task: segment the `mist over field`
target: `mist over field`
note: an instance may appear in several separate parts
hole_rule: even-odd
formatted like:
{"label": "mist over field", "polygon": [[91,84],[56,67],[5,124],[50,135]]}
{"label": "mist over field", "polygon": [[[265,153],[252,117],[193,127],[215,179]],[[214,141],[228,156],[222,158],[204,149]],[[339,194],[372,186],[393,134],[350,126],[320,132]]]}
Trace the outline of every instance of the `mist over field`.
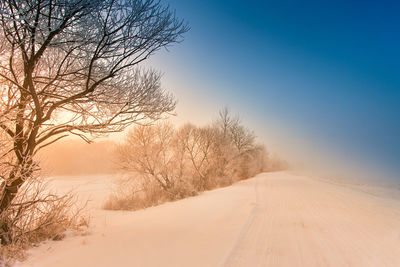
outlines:
{"label": "mist over field", "polygon": [[110,174],[118,172],[114,156],[116,143],[113,141],[97,141],[91,144],[86,143],[79,139],[71,139],[69,140],[65,140],[48,147],[42,151],[39,156],[43,173],[48,176],[61,175],[82,175],[105,174]]}

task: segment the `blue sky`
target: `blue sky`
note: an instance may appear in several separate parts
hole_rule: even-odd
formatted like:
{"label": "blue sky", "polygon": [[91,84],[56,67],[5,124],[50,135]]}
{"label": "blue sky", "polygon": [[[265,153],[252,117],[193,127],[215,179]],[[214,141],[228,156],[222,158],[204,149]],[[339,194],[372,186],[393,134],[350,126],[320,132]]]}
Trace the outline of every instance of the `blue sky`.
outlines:
{"label": "blue sky", "polygon": [[164,73],[164,85],[175,94],[179,101],[177,112],[180,120],[204,123],[217,113],[218,109],[226,105],[241,115],[244,121],[268,144],[280,144],[288,148],[296,146],[301,148],[293,151],[298,157],[311,146],[316,150],[353,160],[395,172],[400,170],[400,33],[400,3],[395,1],[287,1],[283,0],[269,1],[203,1],[169,0],[170,7],[176,9],[178,16],[187,20],[191,28],[182,44],[172,46],[169,52],[158,53],[150,60],[150,64]]}

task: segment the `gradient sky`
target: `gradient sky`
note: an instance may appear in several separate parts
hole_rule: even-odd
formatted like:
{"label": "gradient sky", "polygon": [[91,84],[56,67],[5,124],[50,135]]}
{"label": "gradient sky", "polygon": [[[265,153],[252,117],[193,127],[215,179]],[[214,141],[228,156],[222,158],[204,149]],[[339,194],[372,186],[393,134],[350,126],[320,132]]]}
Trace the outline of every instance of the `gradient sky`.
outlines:
{"label": "gradient sky", "polygon": [[163,85],[175,94],[179,101],[177,111],[179,120],[205,123],[217,115],[218,109],[226,105],[241,116],[246,125],[255,130],[259,137],[274,149],[282,150],[308,162],[321,157],[310,154],[323,152],[326,158],[334,157],[355,165],[381,168],[394,173],[400,170],[400,3],[396,1],[291,1],[280,0],[272,1],[202,1],[168,0],[169,5],[176,10],[178,16],[187,20],[191,28],[183,43],[171,47],[168,52],[162,51],[153,57],[148,64],[164,72]]}

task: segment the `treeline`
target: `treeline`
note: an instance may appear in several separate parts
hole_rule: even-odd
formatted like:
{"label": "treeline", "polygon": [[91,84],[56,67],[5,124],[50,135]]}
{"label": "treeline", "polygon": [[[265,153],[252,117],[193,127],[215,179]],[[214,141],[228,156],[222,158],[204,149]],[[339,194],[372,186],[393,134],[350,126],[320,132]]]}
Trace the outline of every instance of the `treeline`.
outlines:
{"label": "treeline", "polygon": [[283,163],[269,158],[264,145],[257,143],[255,134],[243,125],[239,119],[230,115],[228,109],[220,111],[218,119],[209,125],[201,127],[191,124],[187,124],[177,129],[168,122],[164,122],[149,126],[137,126],[129,132],[125,141],[117,147],[117,161],[121,169],[129,173],[128,178],[124,180],[119,191],[114,193],[104,205],[105,209],[137,209],[159,204],[163,202],[191,196],[206,190],[229,185],[239,180],[246,179],[264,171],[280,169],[286,167]]}

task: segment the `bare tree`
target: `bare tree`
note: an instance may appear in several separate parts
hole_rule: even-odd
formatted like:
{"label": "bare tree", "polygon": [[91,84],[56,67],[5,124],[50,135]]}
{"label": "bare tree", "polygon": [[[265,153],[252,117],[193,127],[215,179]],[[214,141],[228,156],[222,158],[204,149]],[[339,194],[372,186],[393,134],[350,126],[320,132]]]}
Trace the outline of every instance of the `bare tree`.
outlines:
{"label": "bare tree", "polygon": [[177,134],[180,143],[183,145],[193,171],[193,176],[198,180],[197,184],[198,190],[211,189],[209,188],[215,187],[215,180],[212,179],[218,171],[217,165],[218,153],[217,155],[219,137],[217,132],[211,126],[205,127],[197,127],[191,124],[186,124],[181,128]]}
{"label": "bare tree", "polygon": [[229,108],[225,107],[219,111],[219,116],[213,125],[216,130],[220,132],[220,139],[218,143],[219,149],[219,154],[218,152],[219,160],[219,164],[220,176],[225,177],[232,176],[233,170],[235,168],[233,160],[237,157],[237,151],[233,151],[232,148],[233,145],[231,133],[231,128],[235,125],[239,124],[239,117],[237,116],[233,117],[230,113]]}
{"label": "bare tree", "polygon": [[[150,0],[1,0],[0,8],[0,128],[10,139],[11,144],[6,152],[13,155],[9,170],[3,177],[0,195],[0,214],[5,211],[26,179],[31,176],[35,166],[33,159],[38,150],[70,134],[77,135],[87,141],[99,135],[122,130],[132,123],[147,119],[158,119],[163,113],[173,111],[175,104],[174,99],[160,87],[160,74],[154,71],[145,71],[138,69],[137,65],[159,49],[173,43],[181,41],[182,34],[188,30],[182,21],[177,19],[174,13],[158,1]],[[0,225],[3,232],[8,231]]]}
{"label": "bare tree", "polygon": [[132,209],[154,205],[164,201],[179,199],[196,194],[196,189],[193,185],[192,173],[189,162],[186,157],[186,149],[174,128],[170,123],[163,122],[152,125],[137,125],[129,132],[124,143],[117,146],[118,163],[122,170],[126,171],[127,176],[121,182],[120,188],[112,195],[104,206],[109,209],[117,209],[126,207]]}
{"label": "bare tree", "polygon": [[[174,169],[174,154],[172,151],[172,144],[174,136],[174,129],[170,124],[165,123],[152,126],[138,126],[133,129],[127,134],[126,142],[118,147],[119,164],[124,170],[136,172],[144,176],[150,180],[154,180],[166,191],[172,190],[179,176],[179,170]],[[176,173],[178,170],[178,176]]]}
{"label": "bare tree", "polygon": [[238,116],[232,116],[230,113],[228,108],[224,108],[219,112],[219,116],[214,125],[222,134],[223,140],[220,144],[221,149],[220,158],[221,156],[220,167],[223,176],[231,176],[235,173],[238,174],[242,179],[251,176],[249,170],[254,168],[250,166],[252,160],[257,158],[255,156],[259,147],[255,143],[255,137],[254,133],[244,126],[242,124]]}
{"label": "bare tree", "polygon": [[217,128],[219,128],[221,131],[224,138],[225,139],[229,139],[230,131],[230,130],[234,125],[239,124],[239,119],[236,115],[236,117],[232,117],[231,115],[228,107],[225,107],[219,111],[219,116],[215,123]]}

